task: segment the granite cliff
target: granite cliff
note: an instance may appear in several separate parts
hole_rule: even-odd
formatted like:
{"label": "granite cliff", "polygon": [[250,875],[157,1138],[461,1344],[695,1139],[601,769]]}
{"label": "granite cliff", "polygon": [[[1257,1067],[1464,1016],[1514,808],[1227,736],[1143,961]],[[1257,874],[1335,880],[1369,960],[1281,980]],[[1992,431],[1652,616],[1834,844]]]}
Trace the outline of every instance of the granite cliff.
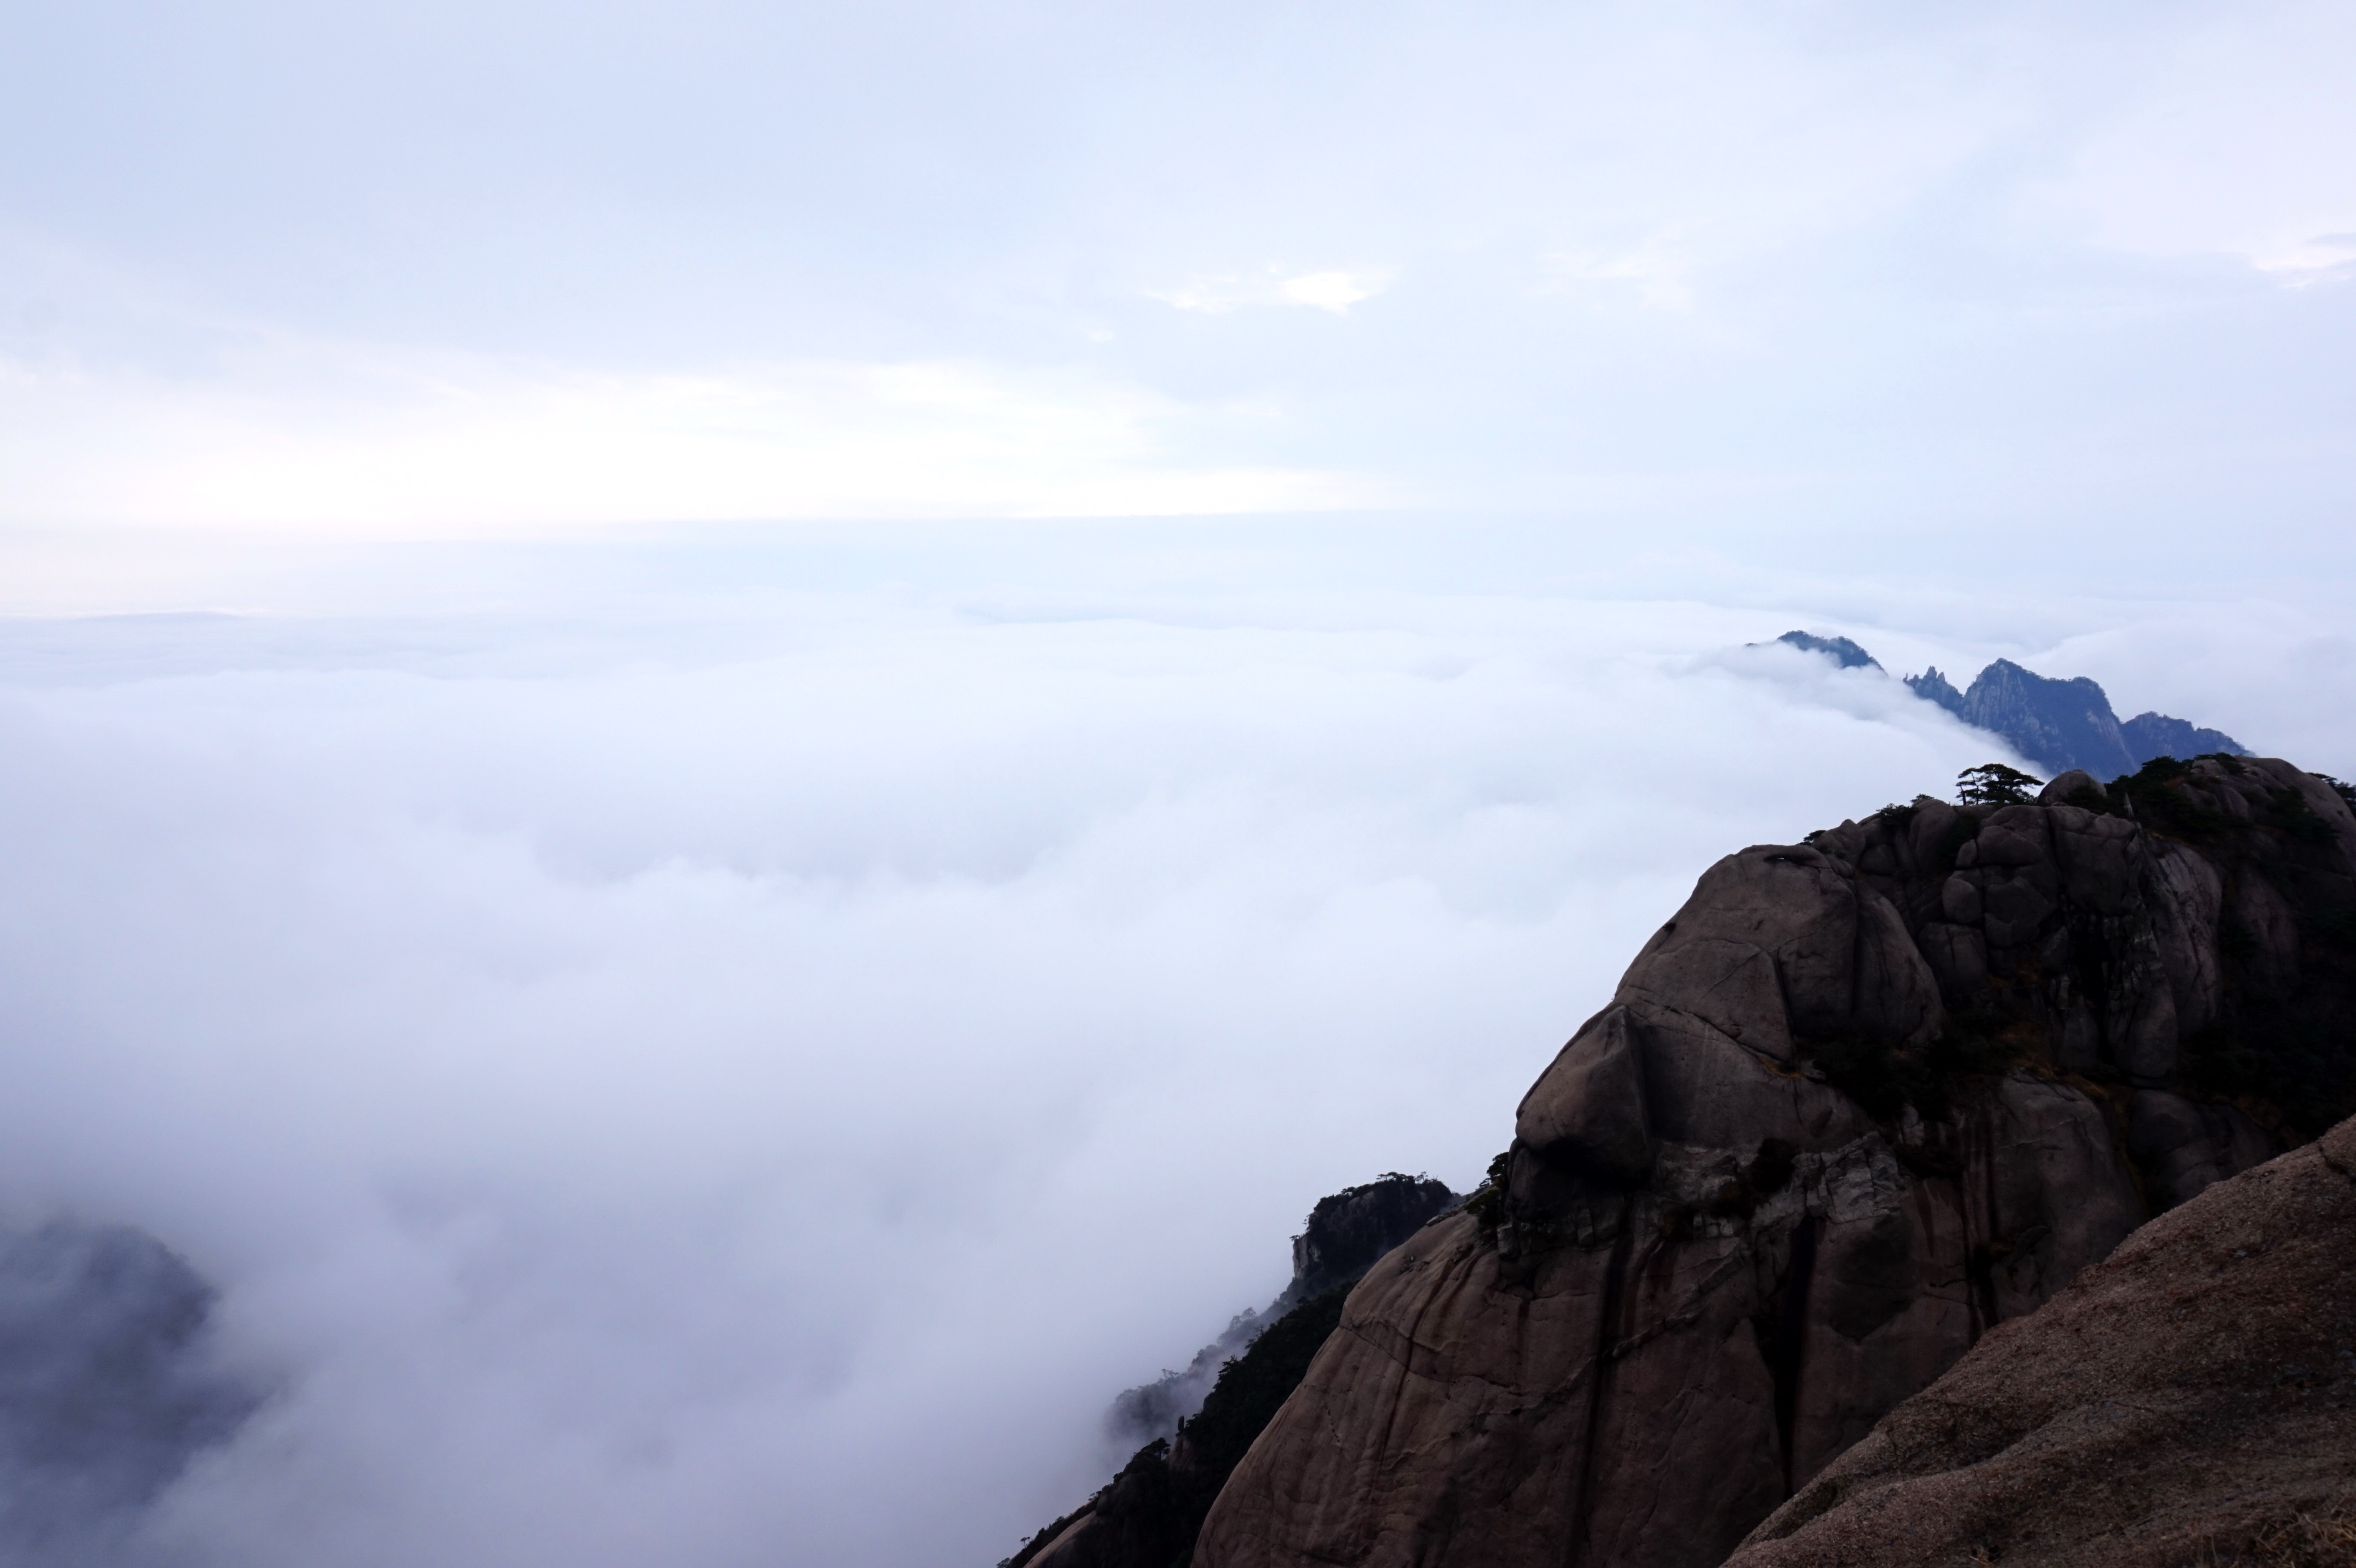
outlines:
{"label": "granite cliff", "polygon": [[1486,1187],[1377,1264],[1350,1294],[1300,1383],[1218,1492],[1192,1554],[1200,1568],[1551,1564],[1708,1568],[1999,1326],[2031,1314],[2144,1223],[2356,1112],[2356,818],[2340,787],[2283,762],[2160,758],[2104,786],[2084,772],[2057,777],[2038,798],[1954,806],[1927,798],[1718,862],[1529,1091]]}
{"label": "granite cliff", "polygon": [[1167,1371],[1156,1381],[1126,1390],[1115,1399],[1107,1417],[1108,1435],[1121,1446],[1175,1437],[1182,1423],[1200,1410],[1226,1363],[1241,1356],[1262,1333],[1302,1304],[1357,1280],[1377,1261],[1430,1219],[1454,1206],[1461,1199],[1440,1181],[1393,1172],[1318,1200],[1291,1244],[1292,1275],[1285,1287],[1265,1309],[1240,1312],[1218,1337],[1197,1351],[1185,1368]]}
{"label": "granite cliff", "polygon": [[1295,1388],[1334,1328],[1347,1288],[1408,1236],[1461,1201],[1441,1181],[1393,1172],[1319,1200],[1293,1241],[1291,1279],[1265,1311],[1242,1313],[1185,1368],[1119,1395],[1108,1417],[1108,1430],[1118,1442],[1146,1440],[1114,1479],[1078,1508],[1037,1532],[1000,1568],[1166,1568],[1184,1559],[1209,1508],[1238,1461]]}
{"label": "granite cliff", "polygon": [[2356,1121],[2308,1146],[2218,1185],[2143,1228],[2036,1314],[1994,1329],[1949,1373],[1907,1402],[1754,1531],[1727,1568],[1929,1568],[1937,1563],[2001,1563],[2016,1568],[2200,1568],[2223,1564],[2325,1568],[2356,1563]]}

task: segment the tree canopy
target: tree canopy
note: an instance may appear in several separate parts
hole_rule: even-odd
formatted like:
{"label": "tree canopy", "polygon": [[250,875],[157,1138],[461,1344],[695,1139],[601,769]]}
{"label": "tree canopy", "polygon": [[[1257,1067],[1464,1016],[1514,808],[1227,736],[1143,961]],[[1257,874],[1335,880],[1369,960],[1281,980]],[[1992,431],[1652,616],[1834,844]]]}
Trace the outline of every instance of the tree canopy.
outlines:
{"label": "tree canopy", "polygon": [[2000,763],[1990,763],[1962,771],[1957,779],[1958,799],[1965,804],[1997,805],[2025,804],[2031,798],[2029,792],[2045,781]]}

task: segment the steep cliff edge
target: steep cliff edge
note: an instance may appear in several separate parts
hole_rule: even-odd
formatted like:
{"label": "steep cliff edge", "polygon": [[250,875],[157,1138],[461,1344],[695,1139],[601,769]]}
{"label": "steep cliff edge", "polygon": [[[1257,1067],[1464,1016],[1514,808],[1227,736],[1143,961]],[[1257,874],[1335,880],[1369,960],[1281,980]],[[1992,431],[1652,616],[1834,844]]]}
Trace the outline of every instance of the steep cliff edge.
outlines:
{"label": "steep cliff edge", "polygon": [[2356,1121],[2308,1146],[2209,1189],[2141,1230],[2035,1315],[1992,1331],[1947,1375],[1904,1403],[1754,1532],[1727,1568],[1929,1568],[1934,1564],[1998,1562],[2014,1568],[2198,1568],[2219,1564],[2316,1565],[2356,1563]]}
{"label": "steep cliff edge", "polygon": [[1346,1300],[1337,1328],[1215,1502],[1194,1554],[1202,1568],[1323,1564],[1700,1568],[1719,1563],[1752,1528],[1997,1324],[2033,1310],[2147,1219],[2356,1111],[2356,817],[2332,784],[2278,761],[2158,760],[2107,787],[2065,773],[2035,803],[1955,807],[1924,798],[1788,846],[1754,847],[1719,862],[1526,1095],[1491,1186],[1376,1265]]}
{"label": "steep cliff edge", "polygon": [[1220,1338],[1196,1354],[1189,1367],[1120,1394],[1108,1415],[1108,1430],[1118,1440],[1145,1441],[1115,1478],[1080,1507],[1038,1531],[999,1568],[1167,1568],[1184,1558],[1213,1500],[1236,1466],[1300,1381],[1338,1320],[1344,1292],[1385,1255],[1461,1200],[1440,1181],[1393,1172],[1319,1200],[1292,1242],[1292,1275],[1265,1311],[1240,1313]]}

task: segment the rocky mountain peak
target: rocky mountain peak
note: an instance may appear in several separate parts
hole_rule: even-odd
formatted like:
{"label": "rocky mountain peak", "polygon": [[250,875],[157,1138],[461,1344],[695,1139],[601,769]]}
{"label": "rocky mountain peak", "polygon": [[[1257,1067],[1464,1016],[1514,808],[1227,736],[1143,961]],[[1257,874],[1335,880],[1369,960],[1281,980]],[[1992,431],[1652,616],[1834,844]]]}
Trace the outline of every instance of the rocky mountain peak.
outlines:
{"label": "rocky mountain peak", "polygon": [[2055,779],[2042,799],[1956,806],[1927,798],[1719,861],[1529,1091],[1493,1183],[1376,1265],[1352,1293],[1304,1378],[1217,1496],[1194,1552],[1200,1568],[1396,1563],[1707,1568],[1993,1329],[2031,1313],[2142,1223],[2345,1118],[2356,1102],[2356,816],[2332,784],[2279,761],[2215,757]]}
{"label": "rocky mountain peak", "polygon": [[1427,1177],[1391,1172],[1319,1200],[1292,1243],[1293,1277],[1265,1311],[1241,1313],[1183,1369],[1119,1395],[1108,1417],[1108,1430],[1117,1442],[1142,1444],[1116,1477],[1078,1509],[1041,1530],[1000,1568],[1162,1568],[1182,1558],[1230,1472],[1294,1388],[1338,1319],[1344,1291],[1419,1230],[1462,1201],[1445,1184]]}
{"label": "rocky mountain peak", "polygon": [[1774,641],[1805,651],[1822,654],[1832,658],[1843,668],[1869,667],[1878,670],[1883,667],[1857,643],[1845,636],[1827,637],[1796,630],[1781,634]]}
{"label": "rocky mountain peak", "polygon": [[1430,1220],[1460,1201],[1445,1184],[1426,1176],[1411,1177],[1394,1172],[1321,1199],[1307,1217],[1302,1233],[1292,1240],[1293,1279],[1270,1312],[1355,1280]]}
{"label": "rocky mountain peak", "polygon": [[[2101,685],[2088,677],[2056,678],[2043,676],[2008,659],[1997,659],[1982,669],[1967,689],[1960,690],[1933,665],[1921,674],[1900,677],[1914,695],[2005,741],[2017,753],[2051,771],[2082,769],[2103,778],[2128,772],[2160,755],[2187,760],[2204,754],[2249,755],[2245,748],[2224,732],[2151,711],[2120,721]],[[1832,658],[1843,668],[1882,667],[1854,641],[1794,631],[1775,641]]]}

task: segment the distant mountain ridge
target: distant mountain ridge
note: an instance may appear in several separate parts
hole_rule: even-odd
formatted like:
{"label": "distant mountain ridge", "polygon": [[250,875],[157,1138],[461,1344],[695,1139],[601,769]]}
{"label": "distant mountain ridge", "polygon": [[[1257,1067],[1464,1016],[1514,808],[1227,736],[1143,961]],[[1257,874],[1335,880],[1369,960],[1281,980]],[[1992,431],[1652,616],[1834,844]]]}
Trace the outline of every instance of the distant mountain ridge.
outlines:
{"label": "distant mountain ridge", "polygon": [[[2102,686],[2089,677],[2058,678],[2042,676],[2011,661],[1999,658],[1984,668],[1966,689],[1959,691],[1934,666],[1901,680],[1915,695],[2006,741],[2018,753],[2056,773],[2075,768],[2103,779],[2132,773],[2158,756],[2186,760],[2211,754],[2250,756],[2250,751],[2226,733],[2149,710],[2124,721],[2118,720]],[[1864,648],[1847,637],[1825,637],[1794,629],[1774,641],[1830,657],[1843,668],[1883,668]]]}

